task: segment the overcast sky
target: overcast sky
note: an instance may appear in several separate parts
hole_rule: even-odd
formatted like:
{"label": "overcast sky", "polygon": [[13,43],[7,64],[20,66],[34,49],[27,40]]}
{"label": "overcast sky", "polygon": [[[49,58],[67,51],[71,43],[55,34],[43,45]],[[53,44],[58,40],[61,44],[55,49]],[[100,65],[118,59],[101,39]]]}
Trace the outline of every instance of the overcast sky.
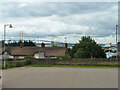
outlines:
{"label": "overcast sky", "polygon": [[7,24],[10,23],[13,25],[13,29],[11,29],[7,28],[7,38],[12,39],[19,39],[19,33],[21,30],[24,31],[24,38],[27,39],[35,38],[39,37],[40,39],[51,40],[51,35],[54,35],[56,41],[61,41],[65,42],[64,37],[67,37],[67,42],[72,42],[76,43],[79,39],[80,41],[81,36],[91,36],[96,42],[101,43],[115,43],[115,27],[117,23],[118,25],[118,3],[108,2],[102,2],[104,3],[96,2],[98,3],[92,2],[88,2],[90,3],[84,2],[66,2],[62,3],[58,2],[49,2],[51,3],[45,2],[35,2],[37,3],[29,2],[6,2],[4,3],[0,3],[0,9],[2,13],[1,13],[0,17],[2,17],[2,21],[0,24],[1,30],[0,28],[0,33],[3,33],[3,24]]}

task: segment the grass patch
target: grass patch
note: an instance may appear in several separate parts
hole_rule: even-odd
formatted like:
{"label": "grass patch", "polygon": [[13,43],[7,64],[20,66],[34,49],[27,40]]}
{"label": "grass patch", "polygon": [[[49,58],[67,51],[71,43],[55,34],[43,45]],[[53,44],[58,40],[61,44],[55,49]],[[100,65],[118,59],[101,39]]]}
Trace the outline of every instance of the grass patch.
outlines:
{"label": "grass patch", "polygon": [[25,67],[78,67],[91,68],[120,68],[120,66],[101,66],[89,65],[28,65]]}

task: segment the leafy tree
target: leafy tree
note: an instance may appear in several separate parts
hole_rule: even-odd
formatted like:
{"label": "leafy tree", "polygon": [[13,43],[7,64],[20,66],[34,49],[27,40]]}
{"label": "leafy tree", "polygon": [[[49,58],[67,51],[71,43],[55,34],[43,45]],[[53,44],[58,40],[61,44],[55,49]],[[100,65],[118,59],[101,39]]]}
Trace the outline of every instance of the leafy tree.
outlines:
{"label": "leafy tree", "polygon": [[101,46],[96,43],[90,36],[86,37],[87,36],[83,36],[81,39],[80,41],[79,39],[79,43],[75,44],[72,49],[68,49],[68,52],[72,58],[106,58],[106,55],[104,51]]}

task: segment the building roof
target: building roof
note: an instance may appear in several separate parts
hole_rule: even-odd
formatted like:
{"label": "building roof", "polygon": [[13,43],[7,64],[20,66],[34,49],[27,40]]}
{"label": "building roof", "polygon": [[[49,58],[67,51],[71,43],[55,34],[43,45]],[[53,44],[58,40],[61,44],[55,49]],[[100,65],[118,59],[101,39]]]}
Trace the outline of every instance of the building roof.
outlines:
{"label": "building roof", "polygon": [[[61,56],[65,55],[66,51],[66,48],[64,47],[43,47],[45,48],[39,47],[35,47],[37,46],[31,47],[22,47],[22,48],[18,46],[19,47],[12,47],[8,46],[10,47],[6,47],[6,51],[11,55],[16,56],[28,56],[29,55],[30,56],[36,54],[34,53],[42,52],[46,55],[44,56]],[[0,55],[3,51],[2,49],[0,52]]]}

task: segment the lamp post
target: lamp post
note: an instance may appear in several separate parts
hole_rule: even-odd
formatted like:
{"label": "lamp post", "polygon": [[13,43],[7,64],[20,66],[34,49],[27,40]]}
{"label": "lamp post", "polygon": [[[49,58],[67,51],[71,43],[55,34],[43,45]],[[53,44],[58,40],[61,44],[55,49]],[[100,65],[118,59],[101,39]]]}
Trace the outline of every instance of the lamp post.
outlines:
{"label": "lamp post", "polygon": [[[118,51],[117,48],[118,50],[117,41],[117,33],[118,25],[116,25],[116,52]],[[117,59],[117,55],[116,53],[116,57]]]}
{"label": "lamp post", "polygon": [[5,45],[6,33],[6,27],[9,26],[9,28],[12,28],[12,25],[10,24],[5,24],[4,27],[4,68],[6,68],[5,55]]}

